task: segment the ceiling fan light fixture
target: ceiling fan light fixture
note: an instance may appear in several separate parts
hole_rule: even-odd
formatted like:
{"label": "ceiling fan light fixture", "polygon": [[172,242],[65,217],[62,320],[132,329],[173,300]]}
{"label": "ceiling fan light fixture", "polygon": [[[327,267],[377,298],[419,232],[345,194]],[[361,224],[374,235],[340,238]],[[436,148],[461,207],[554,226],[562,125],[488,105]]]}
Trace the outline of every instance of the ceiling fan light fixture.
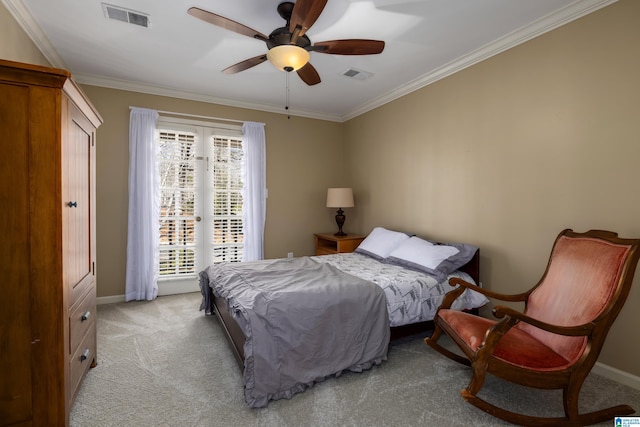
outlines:
{"label": "ceiling fan light fixture", "polygon": [[300,69],[309,62],[310,56],[308,51],[296,45],[279,45],[270,49],[267,54],[267,58],[277,69],[284,71],[294,71]]}

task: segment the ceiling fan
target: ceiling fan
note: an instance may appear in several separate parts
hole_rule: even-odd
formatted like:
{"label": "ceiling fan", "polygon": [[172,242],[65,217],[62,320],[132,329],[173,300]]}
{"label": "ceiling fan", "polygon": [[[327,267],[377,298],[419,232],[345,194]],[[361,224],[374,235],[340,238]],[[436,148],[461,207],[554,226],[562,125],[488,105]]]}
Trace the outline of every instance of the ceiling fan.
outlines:
{"label": "ceiling fan", "polygon": [[320,16],[328,0],[298,0],[295,4],[291,2],[282,2],[277,8],[279,15],[286,20],[286,26],[276,29],[268,36],[235,21],[196,7],[192,7],[187,11],[190,15],[212,24],[249,37],[264,41],[269,49],[267,53],[242,61],[223,70],[223,73],[232,74],[246,70],[268,60],[276,67],[287,72],[296,71],[300,78],[308,85],[314,85],[320,83],[321,79],[317,71],[309,62],[311,52],[342,55],[359,55],[378,54],[382,52],[385,45],[384,41],[361,39],[350,39],[326,41],[313,44],[305,34]]}

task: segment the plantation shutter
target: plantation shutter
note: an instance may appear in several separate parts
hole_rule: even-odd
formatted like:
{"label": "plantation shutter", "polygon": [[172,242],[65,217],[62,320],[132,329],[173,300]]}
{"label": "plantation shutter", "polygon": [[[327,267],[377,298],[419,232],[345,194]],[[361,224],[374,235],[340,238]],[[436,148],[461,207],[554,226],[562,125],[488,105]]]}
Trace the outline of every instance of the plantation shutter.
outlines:
{"label": "plantation shutter", "polygon": [[160,188],[160,224],[159,273],[161,278],[189,274],[196,274],[195,268],[196,242],[195,224],[196,200],[195,195],[197,183],[196,170],[196,147],[197,137],[195,133],[161,129],[159,133],[159,166],[161,181]]}
{"label": "plantation shutter", "polygon": [[242,214],[243,204],[242,193],[242,140],[238,138],[218,136],[212,136],[211,141],[212,172],[213,234],[213,263],[223,262],[238,262],[242,260],[243,246],[243,237]]}

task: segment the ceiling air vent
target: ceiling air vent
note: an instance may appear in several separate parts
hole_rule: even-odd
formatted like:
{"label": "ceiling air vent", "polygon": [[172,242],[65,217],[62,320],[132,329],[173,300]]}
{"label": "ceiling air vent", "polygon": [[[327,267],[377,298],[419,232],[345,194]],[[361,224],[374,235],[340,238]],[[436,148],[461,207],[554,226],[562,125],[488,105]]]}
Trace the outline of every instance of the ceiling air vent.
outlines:
{"label": "ceiling air vent", "polygon": [[369,72],[364,71],[353,68],[350,68],[346,70],[341,74],[344,76],[358,80],[365,80],[372,76],[373,74]]}
{"label": "ceiling air vent", "polygon": [[104,14],[106,18],[116,20],[135,25],[141,26],[146,28],[150,27],[150,15],[142,13],[116,6],[104,3],[102,3]]}

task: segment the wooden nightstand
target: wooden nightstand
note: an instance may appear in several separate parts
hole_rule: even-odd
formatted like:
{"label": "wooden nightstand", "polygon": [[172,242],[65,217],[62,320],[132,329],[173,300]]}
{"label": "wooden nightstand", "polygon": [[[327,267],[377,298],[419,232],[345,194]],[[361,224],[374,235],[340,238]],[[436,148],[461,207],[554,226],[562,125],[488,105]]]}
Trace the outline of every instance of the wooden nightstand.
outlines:
{"label": "wooden nightstand", "polygon": [[353,252],[364,239],[366,236],[351,234],[344,236],[336,236],[332,233],[321,233],[319,234],[314,234],[316,255],[323,255]]}

